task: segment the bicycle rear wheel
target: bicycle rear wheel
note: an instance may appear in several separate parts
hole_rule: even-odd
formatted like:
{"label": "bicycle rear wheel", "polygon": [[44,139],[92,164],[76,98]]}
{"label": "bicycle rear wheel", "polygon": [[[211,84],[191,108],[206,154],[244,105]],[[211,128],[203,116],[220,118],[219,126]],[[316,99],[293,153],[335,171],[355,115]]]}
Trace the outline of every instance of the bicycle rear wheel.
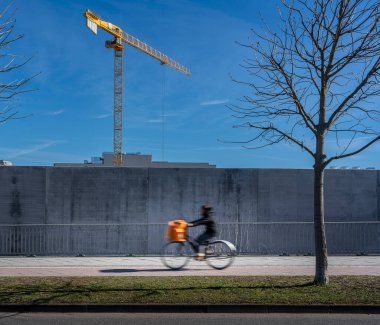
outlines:
{"label": "bicycle rear wheel", "polygon": [[219,270],[224,269],[231,265],[236,255],[236,249],[232,243],[226,241],[220,240],[212,242],[207,246],[206,251],[206,261],[208,265],[214,268]]}
{"label": "bicycle rear wheel", "polygon": [[191,254],[191,249],[190,245],[186,242],[170,242],[164,246],[161,253],[161,259],[164,265],[173,270],[178,270],[186,266],[190,260]]}

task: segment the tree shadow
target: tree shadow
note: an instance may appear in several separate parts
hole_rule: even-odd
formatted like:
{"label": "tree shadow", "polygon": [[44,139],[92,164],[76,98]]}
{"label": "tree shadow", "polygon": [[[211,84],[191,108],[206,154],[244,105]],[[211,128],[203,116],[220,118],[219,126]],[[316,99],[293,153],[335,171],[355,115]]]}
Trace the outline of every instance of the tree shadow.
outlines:
{"label": "tree shadow", "polygon": [[305,283],[300,284],[282,285],[266,285],[246,286],[215,286],[204,288],[209,290],[224,289],[258,289],[262,290],[273,289],[284,289],[299,288],[315,286],[314,282],[310,281]]}
{"label": "tree shadow", "polygon": [[[25,303],[25,302],[33,304],[46,304],[61,298],[68,297],[72,295],[80,295],[89,296],[97,293],[138,292],[145,296],[153,295],[157,293],[165,292],[168,293],[178,291],[205,290],[226,290],[235,289],[258,290],[270,290],[274,289],[281,290],[285,289],[309,287],[316,286],[312,281],[300,284],[280,285],[254,285],[250,286],[228,285],[193,286],[168,288],[169,287],[133,288],[118,287],[112,288],[95,288],[84,285],[83,287],[71,287],[71,281],[59,287],[52,289],[44,289],[37,285],[31,285],[26,289],[7,291],[9,292],[0,292],[0,303]],[[33,295],[37,294],[46,296],[33,299]],[[111,271],[119,272],[120,271],[125,272],[125,269],[115,269]],[[19,302],[15,302],[15,298],[20,297]],[[12,315],[4,317],[11,317]]]}

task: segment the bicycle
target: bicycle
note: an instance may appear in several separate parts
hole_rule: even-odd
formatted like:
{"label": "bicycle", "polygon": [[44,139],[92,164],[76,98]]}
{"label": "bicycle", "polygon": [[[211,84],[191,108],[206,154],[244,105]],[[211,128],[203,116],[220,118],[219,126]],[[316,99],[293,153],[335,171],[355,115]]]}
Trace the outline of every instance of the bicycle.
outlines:
{"label": "bicycle", "polygon": [[[161,253],[161,258],[164,265],[171,269],[176,270],[184,268],[195,255],[194,240],[187,234],[187,223],[182,220],[175,220],[170,222],[167,235],[168,243],[163,246]],[[201,245],[206,245],[205,254],[205,260],[208,265],[215,269],[221,270],[227,268],[232,264],[237,253],[237,251],[234,245],[226,240],[217,239],[215,240],[211,240]]]}

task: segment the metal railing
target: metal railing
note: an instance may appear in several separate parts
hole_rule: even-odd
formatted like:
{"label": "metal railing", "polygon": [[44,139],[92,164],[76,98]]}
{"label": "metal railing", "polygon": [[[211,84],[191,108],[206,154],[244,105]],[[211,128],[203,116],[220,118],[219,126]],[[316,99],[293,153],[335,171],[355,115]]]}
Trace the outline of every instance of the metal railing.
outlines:
{"label": "metal railing", "polygon": [[[166,223],[133,223],[129,224],[44,224],[0,225],[0,255],[130,255],[158,255],[165,242]],[[268,255],[279,254],[313,254],[314,241],[313,222],[243,222],[241,223],[222,223],[218,225],[219,233],[218,238],[227,240],[235,244],[240,254]],[[328,250],[330,254],[380,254],[380,222],[374,221],[372,222],[327,222],[326,226]],[[190,228],[190,236],[195,237],[203,229],[198,228]]]}

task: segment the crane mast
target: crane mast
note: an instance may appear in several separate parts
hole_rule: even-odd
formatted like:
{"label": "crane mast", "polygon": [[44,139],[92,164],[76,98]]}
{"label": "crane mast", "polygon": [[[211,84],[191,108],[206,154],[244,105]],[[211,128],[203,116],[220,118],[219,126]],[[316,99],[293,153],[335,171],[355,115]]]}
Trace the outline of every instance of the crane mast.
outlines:
{"label": "crane mast", "polygon": [[97,26],[115,37],[112,40],[106,41],[105,47],[114,49],[114,151],[113,162],[114,166],[122,166],[122,131],[123,123],[122,119],[123,107],[122,103],[123,97],[123,55],[124,43],[129,45],[149,55],[157,60],[162,64],[166,65],[188,76],[191,76],[189,69],[168,57],[168,56],[136,38],[124,32],[117,26],[105,21],[101,20],[100,17],[89,10],[85,10],[84,15],[87,20],[87,27],[95,34],[97,34]]}

